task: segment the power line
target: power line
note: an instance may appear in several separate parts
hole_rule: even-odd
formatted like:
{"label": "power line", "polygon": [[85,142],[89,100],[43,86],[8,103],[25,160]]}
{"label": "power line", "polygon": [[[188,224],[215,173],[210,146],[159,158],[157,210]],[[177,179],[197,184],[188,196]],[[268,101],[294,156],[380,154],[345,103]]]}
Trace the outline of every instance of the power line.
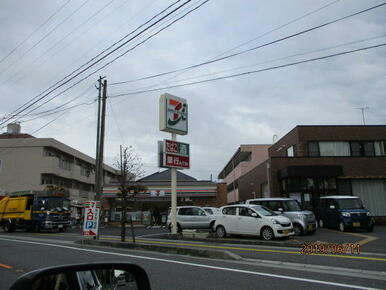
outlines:
{"label": "power line", "polygon": [[381,47],[386,45],[386,42],[381,44],[375,45],[347,51],[342,52],[314,58],[309,59],[295,62],[276,66],[266,68],[257,70],[249,71],[241,73],[225,76],[209,79],[193,82],[176,85],[159,88],[140,91],[128,93],[125,93],[109,96],[111,98],[115,98],[130,95],[140,94],[150,92],[168,89],[173,88],[181,87],[198,84],[221,80],[236,77],[267,71],[278,69],[291,66],[325,59],[357,52],[376,48]]}
{"label": "power line", "polygon": [[85,0],[82,4],[69,15],[62,21],[58,24],[51,30],[47,33],[37,42],[20,56],[18,58],[15,62],[11,63],[8,67],[0,72],[0,75],[7,71],[10,67],[12,67],[17,63],[28,53],[37,46],[50,35],[60,26],[70,18],[82,8],[89,0]]}
{"label": "power line", "polygon": [[[153,26],[162,21],[170,15],[191,1],[192,0],[188,0],[182,4],[153,23],[139,32],[128,40],[123,43],[113,50],[108,53],[85,68],[69,79],[64,81],[68,76],[65,77],[32,99],[21,106],[17,109],[13,111],[11,116],[6,116],[5,119],[0,124],[1,125],[13,118],[14,118],[15,114],[14,113],[20,114],[22,112],[26,110],[38,102],[46,97],[54,91],[66,84],[81,74],[113,53],[118,50],[144,32],[151,28]],[[89,77],[90,75],[88,76],[60,93],[54,97],[54,98],[63,93],[77,84]],[[74,73],[70,73],[71,76]],[[49,99],[52,100],[53,98]],[[79,69],[75,70],[76,71]]]}
{"label": "power line", "polygon": [[173,73],[182,71],[198,67],[220,61],[244,54],[249,52],[255,50],[277,43],[303,34],[313,31],[318,29],[338,22],[349,18],[369,11],[386,5],[386,1],[384,3],[374,6],[340,18],[313,27],[272,41],[266,43],[261,45],[257,46],[229,55],[223,57],[217,58],[197,64],[182,68],[170,71],[152,75],[145,77],[140,78],[126,81],[111,83],[110,86],[114,85],[118,85],[122,84],[136,81],[149,79],[170,74]]}
{"label": "power line", "polygon": [[66,2],[61,6],[48,18],[39,26],[22,41],[5,56],[0,60],[0,64],[1,63],[11,55],[21,46],[26,42],[38,31],[46,24],[57,14],[72,0],[69,0]]}
{"label": "power line", "polygon": [[[314,50],[298,53],[277,58],[268,60],[253,64],[249,65],[240,66],[220,71],[211,73],[204,74],[199,76],[191,77],[183,79],[179,79],[178,82],[191,80],[209,76],[217,75],[222,73],[253,67],[260,65],[279,61],[295,57],[302,56],[315,53],[333,49],[363,42],[377,39],[386,37],[386,34],[379,36],[358,40],[341,44],[322,48]],[[154,85],[149,86],[133,89],[127,92],[134,92],[140,90],[147,90],[158,86]],[[167,84],[172,82],[163,82]]]}
{"label": "power line", "polygon": [[5,83],[17,76],[20,72],[24,72],[26,70],[27,66],[31,66],[44,56],[50,51],[67,38],[87,23],[114,2],[116,0],[110,0],[109,2],[105,4],[105,5],[95,12],[84,21],[77,26],[58,41],[42,53],[30,63],[22,68],[14,74],[7,79],[4,83]]}
{"label": "power line", "polygon": [[[341,1],[339,0],[335,0],[323,6],[309,12],[278,26],[255,37],[234,47],[227,50],[213,57],[212,59],[215,59],[224,55],[225,54],[235,50],[258,39],[263,38],[263,37],[268,35],[285,27],[303,19],[328,7]],[[147,87],[149,88],[153,88],[158,86],[162,84],[166,84],[170,82],[172,80],[189,71],[189,69],[188,69],[178,73],[165,81],[163,81],[157,84],[150,86]]]}

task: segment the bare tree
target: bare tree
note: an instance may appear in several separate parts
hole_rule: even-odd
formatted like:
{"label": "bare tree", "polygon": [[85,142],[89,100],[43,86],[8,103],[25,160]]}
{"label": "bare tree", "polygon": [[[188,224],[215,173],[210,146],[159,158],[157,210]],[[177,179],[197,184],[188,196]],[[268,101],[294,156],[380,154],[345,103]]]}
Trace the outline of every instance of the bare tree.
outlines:
{"label": "bare tree", "polygon": [[[120,146],[120,159],[116,163],[116,167],[119,169],[118,180],[120,186],[118,195],[122,200],[122,208],[121,231],[121,241],[124,242],[125,240],[126,232],[127,214],[126,212],[128,204],[128,198],[131,197],[135,206],[135,198],[138,193],[146,191],[147,187],[140,184],[136,181],[144,175],[143,165],[140,158],[134,151],[133,146],[125,147]],[[133,227],[132,220],[130,219],[133,242],[135,242],[134,232]]]}

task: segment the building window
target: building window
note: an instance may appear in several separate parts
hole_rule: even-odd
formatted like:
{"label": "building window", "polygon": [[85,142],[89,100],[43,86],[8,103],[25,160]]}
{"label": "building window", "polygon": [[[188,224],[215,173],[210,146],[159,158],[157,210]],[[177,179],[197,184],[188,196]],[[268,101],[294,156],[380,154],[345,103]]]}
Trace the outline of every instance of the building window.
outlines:
{"label": "building window", "polygon": [[321,141],[323,142],[319,142],[319,148],[320,156],[350,156],[350,143],[348,142],[340,142],[342,141],[337,142],[331,141],[333,142],[327,141]]}
{"label": "building window", "polygon": [[71,163],[70,161],[65,159],[59,158],[59,167],[63,169],[68,170],[70,171],[71,169]]}
{"label": "building window", "polygon": [[288,148],[287,151],[287,157],[294,157],[294,146],[292,146]]}
{"label": "building window", "polygon": [[364,156],[368,157],[377,156],[385,156],[385,149],[384,142],[382,141],[352,141],[351,143],[350,141],[351,156],[355,156],[357,157]]}
{"label": "building window", "polygon": [[82,166],[80,168],[80,174],[83,176],[89,177],[90,175],[91,170]]}
{"label": "building window", "polygon": [[318,142],[309,142],[308,145],[308,152],[310,157],[319,157],[319,149]]}

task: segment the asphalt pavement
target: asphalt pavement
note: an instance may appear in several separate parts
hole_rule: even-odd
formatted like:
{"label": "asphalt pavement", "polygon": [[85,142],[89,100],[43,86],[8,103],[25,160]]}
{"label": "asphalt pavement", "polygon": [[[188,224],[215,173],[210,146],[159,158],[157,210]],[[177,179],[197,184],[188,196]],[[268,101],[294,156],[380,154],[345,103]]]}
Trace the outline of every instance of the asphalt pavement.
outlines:
{"label": "asphalt pavement", "polygon": [[152,289],[284,289],[307,289],[311,287],[315,289],[339,289],[343,288],[356,289],[384,288],[386,278],[381,276],[368,277],[358,274],[354,275],[348,271],[341,269],[341,271],[317,271],[301,270],[278,265],[274,266],[268,266],[262,263],[254,263],[250,261],[226,261],[157,253],[132,251],[128,250],[97,247],[80,247],[61,240],[43,239],[41,235],[39,239],[20,235],[16,238],[9,235],[0,235],[0,283],[3,289],[7,289],[19,275],[35,269],[50,266],[77,263],[85,263],[115,261],[121,261],[138,264],[146,270],[150,279]]}
{"label": "asphalt pavement", "polygon": [[[361,253],[339,255],[335,254],[323,255],[301,254],[301,248],[291,247],[279,247],[275,244],[259,245],[253,243],[258,240],[254,237],[245,238],[237,237],[211,242],[200,240],[174,240],[159,237],[169,236],[164,228],[154,228],[136,227],[134,231],[137,244],[154,246],[153,251],[135,250],[122,248],[100,247],[85,245],[81,246],[73,243],[82,238],[80,229],[76,228],[64,233],[53,232],[31,233],[20,231],[12,233],[0,232],[0,285],[6,289],[22,273],[45,266],[98,261],[125,261],[134,262],[144,267],[149,274],[153,289],[257,289],[261,288],[280,289],[284,288],[303,289],[310,287],[318,289],[353,288],[362,289],[366,287],[384,289],[386,284],[386,227],[377,227],[373,233],[360,232],[344,233],[323,229],[318,230],[315,235],[296,237],[291,239],[307,244],[316,242],[335,243],[361,243]],[[156,246],[161,247],[226,251],[236,255],[239,259],[229,260],[176,255],[172,252],[154,252]],[[101,241],[120,243],[120,228],[101,228]],[[127,228],[127,244],[132,244],[130,235],[131,231]],[[238,239],[250,244],[238,244]]]}

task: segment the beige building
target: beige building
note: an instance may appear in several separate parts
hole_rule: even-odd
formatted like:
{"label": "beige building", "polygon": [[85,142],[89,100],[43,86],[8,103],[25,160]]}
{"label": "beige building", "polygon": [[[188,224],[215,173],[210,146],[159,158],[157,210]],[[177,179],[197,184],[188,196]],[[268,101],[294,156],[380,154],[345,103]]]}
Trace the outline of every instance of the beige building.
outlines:
{"label": "beige building", "polygon": [[[88,156],[52,138],[36,138],[30,135],[20,133],[20,128],[12,124],[6,133],[0,135],[0,192],[10,192],[30,190],[43,190],[49,185],[51,185],[63,188],[68,192],[68,198],[72,199],[73,204],[82,204],[83,202],[94,198],[95,170],[95,159]],[[104,164],[104,182],[109,184],[116,175],[115,169]]]}
{"label": "beige building", "polygon": [[247,145],[240,145],[240,146],[226,165],[221,171],[218,176],[218,179],[224,180],[222,181],[227,184],[227,203],[234,203],[239,201],[239,193],[238,182],[239,178],[245,174],[250,171],[258,165],[268,159],[268,148],[272,145],[260,144],[249,144]]}

